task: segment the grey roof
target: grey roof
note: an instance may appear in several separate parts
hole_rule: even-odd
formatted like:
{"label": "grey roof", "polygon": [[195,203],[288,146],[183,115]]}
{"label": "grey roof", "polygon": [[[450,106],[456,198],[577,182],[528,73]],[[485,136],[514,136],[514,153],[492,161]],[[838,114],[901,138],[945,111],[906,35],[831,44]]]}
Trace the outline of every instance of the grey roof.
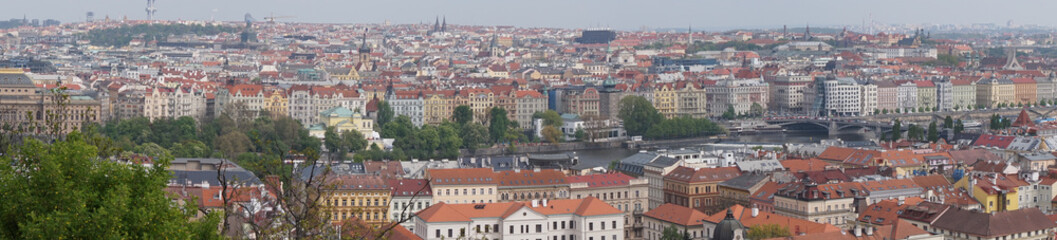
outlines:
{"label": "grey roof", "polygon": [[769,178],[767,174],[752,173],[753,174],[745,174],[723,182],[718,185],[741,190],[748,190],[761,181],[765,181]]}
{"label": "grey roof", "polygon": [[1036,149],[1041,141],[1038,139],[1027,137],[1017,137],[1006,149],[1013,150],[1028,151]]}
{"label": "grey roof", "polygon": [[[336,163],[330,165],[331,173],[337,176],[352,175],[357,175],[366,174],[365,168],[362,163]],[[314,173],[317,177],[324,172],[326,168],[326,166],[322,164],[317,164],[315,167],[311,166],[306,166],[301,170],[300,178],[306,181],[310,175]]]}
{"label": "grey roof", "polygon": [[1023,153],[1019,154],[1022,158],[1027,160],[1030,161],[1041,161],[1052,160],[1057,159],[1053,154],[1049,153],[1031,152],[1033,153]]}
{"label": "grey roof", "polygon": [[657,153],[647,152],[640,152],[622,159],[620,160],[616,170],[632,176],[640,176],[644,175],[643,167],[658,157]]}
{"label": "grey roof", "polygon": [[[173,170],[171,182],[172,181],[177,184],[184,184],[189,182],[192,184],[196,184],[204,182],[208,182],[211,186],[220,185],[220,181],[218,179],[218,172],[213,170],[201,171],[195,171]],[[245,170],[228,170],[224,172],[226,179],[230,182],[239,182],[257,185],[263,183],[252,173]]]}
{"label": "grey roof", "polygon": [[19,87],[34,88],[35,86],[31,79],[25,74],[0,73],[0,87]]}
{"label": "grey roof", "polygon": [[773,159],[766,159],[762,160],[741,161],[736,163],[740,170],[747,172],[757,171],[768,172],[772,171],[783,170],[784,166],[778,161]]}
{"label": "grey roof", "polygon": [[662,168],[666,168],[678,164],[679,160],[665,156],[660,156],[655,159],[649,163],[645,164],[648,166]]}
{"label": "grey roof", "polygon": [[643,166],[650,162],[657,157],[657,153],[645,152],[640,152],[620,160],[620,164],[625,164],[638,165]]}

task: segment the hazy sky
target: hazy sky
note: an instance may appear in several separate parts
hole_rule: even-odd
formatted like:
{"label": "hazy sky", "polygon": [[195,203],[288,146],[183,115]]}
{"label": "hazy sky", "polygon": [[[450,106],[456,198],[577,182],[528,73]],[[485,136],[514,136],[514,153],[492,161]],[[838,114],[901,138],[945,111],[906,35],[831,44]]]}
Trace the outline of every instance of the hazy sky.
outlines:
{"label": "hazy sky", "polygon": [[[348,0],[157,0],[157,19],[183,19],[207,20],[211,18],[228,21],[242,20],[245,13],[252,13],[258,20],[270,14],[296,16],[285,21],[344,23],[380,23],[388,20],[393,23],[407,23],[432,22],[435,15],[446,15],[450,24],[511,25],[523,27],[550,27],[581,28],[601,26],[630,30],[642,27],[661,28],[693,26],[698,29],[761,28],[777,28],[785,24],[795,28],[807,24],[821,26],[860,25],[871,12],[875,22],[888,24],[911,23],[989,23],[1004,24],[1011,19],[1017,24],[1053,25],[1057,19],[1053,12],[1057,7],[1057,0],[887,0],[873,1],[851,0],[545,0],[384,0],[370,1]],[[130,19],[145,19],[146,0],[29,0],[7,2],[0,10],[0,19],[21,18],[24,14],[31,19],[57,19],[64,22],[84,21],[86,12],[93,11],[99,20],[108,15],[115,20],[127,15]]]}

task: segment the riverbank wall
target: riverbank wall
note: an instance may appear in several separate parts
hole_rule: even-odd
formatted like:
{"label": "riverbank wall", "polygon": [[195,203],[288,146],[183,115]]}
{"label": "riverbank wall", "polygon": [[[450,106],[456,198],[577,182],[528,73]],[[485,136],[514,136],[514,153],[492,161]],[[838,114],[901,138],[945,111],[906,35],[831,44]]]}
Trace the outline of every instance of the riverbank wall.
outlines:
{"label": "riverbank wall", "polygon": [[569,142],[553,144],[545,143],[537,143],[518,145],[515,151],[511,152],[507,147],[497,147],[478,149],[475,152],[468,149],[460,149],[460,156],[488,156],[518,154],[539,153],[546,153],[604,149],[620,148],[637,149],[662,148],[674,145],[686,145],[710,143],[714,143],[717,139],[716,137],[698,137],[696,138],[673,139],[663,140],[653,140],[634,142],[614,141],[616,142]]}

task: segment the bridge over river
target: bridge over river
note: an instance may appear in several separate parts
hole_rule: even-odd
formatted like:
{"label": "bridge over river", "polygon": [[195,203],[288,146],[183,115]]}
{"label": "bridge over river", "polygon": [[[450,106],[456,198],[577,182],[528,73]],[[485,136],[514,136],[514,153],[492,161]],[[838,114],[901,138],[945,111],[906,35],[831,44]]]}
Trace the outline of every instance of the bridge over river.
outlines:
{"label": "bridge over river", "polygon": [[986,125],[993,114],[1016,117],[1022,110],[1026,110],[1032,118],[1047,118],[1057,114],[1057,107],[1051,106],[1043,107],[1021,108],[1007,108],[983,109],[967,111],[934,112],[914,113],[896,113],[861,116],[833,117],[812,117],[804,116],[770,117],[762,119],[765,123],[781,126],[784,130],[799,127],[809,127],[826,129],[831,137],[844,131],[868,129],[878,134],[890,132],[895,119],[899,119],[905,125],[909,123],[924,125],[932,121],[942,122],[947,116],[965,121],[974,120]]}

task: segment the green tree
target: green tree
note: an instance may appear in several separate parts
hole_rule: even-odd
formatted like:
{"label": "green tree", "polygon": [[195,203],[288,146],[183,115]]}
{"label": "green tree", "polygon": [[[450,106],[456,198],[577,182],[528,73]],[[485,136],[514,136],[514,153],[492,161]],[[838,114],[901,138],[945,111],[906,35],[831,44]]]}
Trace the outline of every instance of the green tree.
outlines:
{"label": "green tree", "polygon": [[750,108],[750,114],[754,117],[759,117],[764,115],[766,111],[759,103],[753,102],[753,103]]}
{"label": "green tree", "polygon": [[469,106],[465,105],[460,105],[455,108],[453,112],[453,117],[456,123],[457,123],[461,126],[464,126],[469,123],[473,121],[473,111]]}
{"label": "green tree", "polygon": [[882,112],[882,114],[888,114],[889,112],[889,110],[887,109],[883,109]]}
{"label": "green tree", "polygon": [[670,226],[665,227],[662,233],[661,240],[679,240],[688,239],[689,237],[685,231],[681,231],[673,225],[668,225]]}
{"label": "green tree", "polygon": [[507,132],[511,127],[511,122],[508,118],[506,110],[500,107],[492,107],[489,112],[489,132],[493,141],[498,143],[503,141]]}
{"label": "green tree", "polygon": [[623,121],[625,129],[629,136],[642,136],[655,124],[661,122],[664,118],[648,100],[640,96],[626,96],[621,99],[618,117]]}
{"label": "green tree", "polygon": [[879,109],[875,109],[874,114],[875,115],[877,115],[881,113],[881,110]]}
{"label": "green tree", "polygon": [[561,141],[563,135],[561,131],[557,128],[554,126],[545,126],[542,130],[541,134],[542,134],[545,140],[551,143],[557,143]]}
{"label": "green tree", "polygon": [[11,239],[219,239],[218,219],[215,215],[196,221],[189,221],[198,211],[194,205],[176,206],[164,190],[171,177],[167,169],[172,157],[156,158],[153,167],[124,164],[98,158],[96,148],[85,141],[80,133],[75,132],[50,144],[46,144],[34,139],[28,139],[12,154],[0,157],[0,203],[0,238]]}
{"label": "green tree", "polygon": [[253,143],[246,135],[241,132],[234,131],[221,136],[217,138],[216,144],[217,148],[221,153],[225,154],[225,158],[232,159],[240,153],[247,152],[253,147]]}
{"label": "green tree", "polygon": [[914,141],[918,141],[923,139],[924,131],[921,127],[916,125],[917,124],[910,124],[907,131],[907,136],[908,140]]}
{"label": "green tree", "polygon": [[537,112],[533,114],[533,119],[543,119],[543,126],[552,126],[559,127],[563,124],[563,120],[560,115],[556,111],[552,110],[548,110],[541,112]]}
{"label": "green tree", "polygon": [[722,114],[722,118],[724,119],[731,120],[737,118],[737,114],[733,105],[728,105],[728,107],[726,111]]}
{"label": "green tree", "polygon": [[954,123],[954,121],[952,117],[950,116],[946,116],[944,120],[944,128],[952,128]]}
{"label": "green tree", "polygon": [[939,139],[939,133],[937,127],[937,125],[935,121],[934,121],[929,124],[927,138],[929,142],[937,142]]}
{"label": "green tree", "polygon": [[196,140],[185,140],[185,141],[173,144],[173,147],[169,149],[174,157],[187,158],[204,158],[212,156],[212,147],[206,146],[203,142]]}
{"label": "green tree", "polygon": [[366,149],[368,142],[364,135],[361,132],[353,130],[354,131],[343,131],[341,135],[342,141],[342,148],[343,152],[358,152]]}
{"label": "green tree", "polygon": [[133,149],[133,152],[143,154],[149,157],[156,158],[154,159],[163,158],[172,158],[172,155],[169,150],[157,144],[153,143],[147,143],[140,145]]}
{"label": "green tree", "polygon": [[377,122],[376,126],[383,126],[389,122],[393,120],[394,112],[391,107],[387,101],[379,101],[377,107],[378,107],[377,118],[376,122]]}
{"label": "green tree", "polygon": [[482,144],[487,143],[490,136],[486,127],[479,123],[471,122],[465,125],[461,125],[461,129],[460,136],[463,141],[463,147],[471,150],[475,150]]}
{"label": "green tree", "polygon": [[339,134],[333,126],[327,127],[324,133],[324,145],[330,154],[332,159],[337,157],[339,152],[341,152],[342,145],[343,145],[341,136]]}
{"label": "green tree", "polygon": [[1002,129],[1001,117],[997,114],[993,114],[990,119],[990,128],[996,130],[998,129]]}
{"label": "green tree", "polygon": [[964,125],[960,118],[955,122],[954,127],[954,133],[957,134],[961,134],[964,130]]}
{"label": "green tree", "polygon": [[574,138],[578,141],[585,141],[586,133],[583,128],[578,128],[574,133]]}
{"label": "green tree", "polygon": [[746,234],[746,239],[755,240],[767,239],[774,238],[787,237],[791,236],[788,228],[782,226],[777,224],[758,224],[760,225],[750,226]]}
{"label": "green tree", "polygon": [[899,119],[895,119],[893,125],[890,140],[893,141],[897,141],[902,138],[902,134],[901,123]]}

